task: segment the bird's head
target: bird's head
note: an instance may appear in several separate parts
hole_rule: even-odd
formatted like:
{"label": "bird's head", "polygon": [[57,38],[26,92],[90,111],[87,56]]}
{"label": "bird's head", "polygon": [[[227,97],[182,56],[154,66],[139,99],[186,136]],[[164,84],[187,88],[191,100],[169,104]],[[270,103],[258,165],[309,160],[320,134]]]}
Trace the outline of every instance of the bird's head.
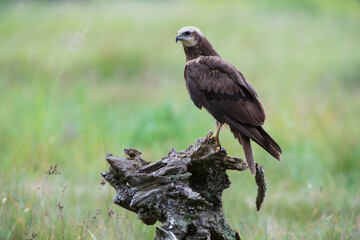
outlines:
{"label": "bird's head", "polygon": [[184,47],[192,47],[196,45],[204,36],[202,32],[197,28],[192,26],[188,26],[182,28],[177,32],[176,41],[181,41]]}

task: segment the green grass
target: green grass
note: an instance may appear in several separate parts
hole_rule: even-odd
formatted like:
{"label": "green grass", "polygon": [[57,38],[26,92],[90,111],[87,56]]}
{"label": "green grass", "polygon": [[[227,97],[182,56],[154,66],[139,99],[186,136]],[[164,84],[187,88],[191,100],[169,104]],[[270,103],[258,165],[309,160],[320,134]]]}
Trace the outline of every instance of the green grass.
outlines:
{"label": "green grass", "polygon": [[[108,168],[105,158],[107,152],[122,156],[122,148],[134,147],[143,152],[144,159],[155,161],[166,155],[171,148],[182,150],[215,127],[212,117],[194,106],[187,94],[183,78],[185,58],[181,46],[174,41],[177,30],[186,25],[199,26],[221,55],[239,69],[255,87],[266,110],[268,118],[265,127],[281,146],[284,152],[281,165],[259,147],[254,145],[255,159],[265,167],[268,185],[268,192],[261,212],[255,210],[256,185],[249,173],[229,172],[232,184],[224,194],[224,209],[228,223],[246,239],[360,239],[360,192],[359,188],[360,132],[360,47],[360,3],[354,0],[344,2],[330,1],[258,1],[201,1],[107,2],[22,2],[0,5],[0,200],[0,239],[25,239],[36,233],[35,239],[154,239],[154,226],[145,226],[131,213],[117,207],[111,201],[116,192],[107,184],[102,187],[100,173]],[[221,135],[222,146],[232,155],[243,157],[242,149],[226,129]],[[60,175],[47,175],[45,171],[56,164]]]}

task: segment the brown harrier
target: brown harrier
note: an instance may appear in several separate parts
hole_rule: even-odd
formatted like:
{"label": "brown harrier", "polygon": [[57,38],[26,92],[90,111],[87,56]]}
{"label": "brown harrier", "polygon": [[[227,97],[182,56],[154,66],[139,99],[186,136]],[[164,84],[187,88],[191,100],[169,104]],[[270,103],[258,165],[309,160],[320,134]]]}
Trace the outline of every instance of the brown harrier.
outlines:
{"label": "brown harrier", "polygon": [[256,92],[240,71],[220,57],[209,42],[198,28],[194,27],[184,27],[177,32],[176,42],[181,40],[186,56],[186,64],[184,74],[187,89],[194,104],[200,109],[203,107],[215,118],[216,128],[215,137],[219,146],[219,132],[222,125],[227,124],[235,137],[243,147],[245,155],[251,174],[255,175],[255,168],[250,140],[251,139],[257,143],[279,161],[282,151],[278,144],[270,137],[262,127],[266,118],[264,109],[259,100]]}

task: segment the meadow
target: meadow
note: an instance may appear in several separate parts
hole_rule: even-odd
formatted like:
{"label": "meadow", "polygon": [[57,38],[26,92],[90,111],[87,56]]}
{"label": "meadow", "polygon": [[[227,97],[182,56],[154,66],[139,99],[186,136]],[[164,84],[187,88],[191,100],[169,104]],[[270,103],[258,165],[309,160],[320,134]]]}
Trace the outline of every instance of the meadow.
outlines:
{"label": "meadow", "polygon": [[[283,149],[282,162],[278,162],[253,143],[255,160],[264,166],[268,185],[267,197],[260,212],[255,209],[256,184],[249,172],[229,172],[232,185],[223,193],[224,211],[229,225],[240,233],[242,239],[360,239],[360,173],[359,169],[360,141],[360,2],[356,1],[316,0],[288,1],[284,0],[228,1],[197,1],[78,1],[14,1],[0,4],[0,239],[154,239],[155,227],[142,224],[133,213],[128,212],[111,203],[116,191],[103,182],[99,173],[108,169],[106,153],[123,156],[123,148],[134,147],[141,151],[145,160],[155,161],[165,156],[171,148],[181,151],[215,127],[213,119],[206,111],[199,111],[192,103],[186,91],[183,76],[185,57],[181,45],[175,43],[176,31],[185,25],[194,25],[201,29],[221,56],[238,68],[256,89],[268,115],[264,127]],[[226,128],[220,135],[222,146],[232,155],[243,157],[242,148]]]}

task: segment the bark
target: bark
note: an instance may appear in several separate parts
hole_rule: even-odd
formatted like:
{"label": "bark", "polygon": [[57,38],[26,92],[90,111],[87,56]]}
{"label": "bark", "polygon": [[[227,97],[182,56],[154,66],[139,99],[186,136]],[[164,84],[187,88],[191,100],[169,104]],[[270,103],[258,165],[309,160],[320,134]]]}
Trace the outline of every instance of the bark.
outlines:
{"label": "bark", "polygon": [[[101,174],[115,189],[117,193],[112,202],[137,214],[139,219],[147,225],[153,225],[159,220],[163,225],[156,228],[156,240],[197,239],[221,240],[240,239],[240,235],[226,223],[222,207],[222,192],[231,185],[226,170],[244,171],[248,168],[246,162],[240,158],[227,156],[225,149],[218,149],[210,133],[204,138],[197,139],[194,145],[189,146],[185,151],[177,152],[173,149],[163,159],[151,164],[141,158],[141,152],[132,148],[123,150],[127,157],[121,159],[108,153],[107,160],[110,166],[109,170]],[[261,166],[257,166],[256,181],[259,187],[256,202],[257,209],[260,209],[265,196],[266,187],[265,183],[264,172]]]}

